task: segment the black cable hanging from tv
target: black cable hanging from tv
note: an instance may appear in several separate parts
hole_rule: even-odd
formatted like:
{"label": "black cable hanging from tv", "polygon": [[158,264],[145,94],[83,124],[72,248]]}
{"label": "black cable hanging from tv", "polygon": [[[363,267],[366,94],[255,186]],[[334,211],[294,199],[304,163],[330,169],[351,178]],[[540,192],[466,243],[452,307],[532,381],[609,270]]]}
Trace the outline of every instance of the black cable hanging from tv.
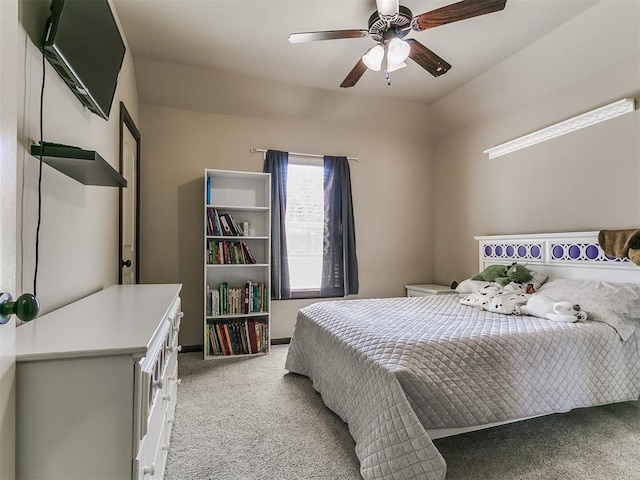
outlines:
{"label": "black cable hanging from tv", "polygon": [[[39,159],[39,170],[38,177],[37,200],[37,218],[35,244],[35,260],[33,286],[33,295],[37,297],[37,282],[39,259],[39,243],[41,222],[42,210],[42,189],[43,153],[41,148]],[[44,140],[43,127],[43,117],[44,97],[45,81],[46,77],[45,72],[45,59],[44,50],[41,50],[42,54],[42,77],[40,97],[39,122],[40,136],[40,145],[42,145]],[[48,20],[45,26],[45,33],[50,25],[50,21]],[[45,35],[43,37],[43,48],[44,46],[44,39]]]}

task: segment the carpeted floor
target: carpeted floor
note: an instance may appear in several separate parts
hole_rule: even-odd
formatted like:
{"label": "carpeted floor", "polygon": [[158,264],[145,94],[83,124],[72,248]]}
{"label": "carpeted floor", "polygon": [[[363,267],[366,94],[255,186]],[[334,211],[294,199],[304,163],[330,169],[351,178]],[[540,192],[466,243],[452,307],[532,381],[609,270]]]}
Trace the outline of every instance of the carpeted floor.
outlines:
{"label": "carpeted floor", "polygon": [[[271,354],[259,357],[203,361],[198,353],[179,354],[179,367],[182,384],[179,389],[176,416],[165,478],[169,480],[300,480],[309,479],[344,480],[360,479],[359,464],[348,428],[339,417],[326,408],[306,377],[287,373],[284,366],[288,345],[272,346]],[[448,464],[447,480],[640,480],[640,402],[626,403],[578,410],[434,441]]]}

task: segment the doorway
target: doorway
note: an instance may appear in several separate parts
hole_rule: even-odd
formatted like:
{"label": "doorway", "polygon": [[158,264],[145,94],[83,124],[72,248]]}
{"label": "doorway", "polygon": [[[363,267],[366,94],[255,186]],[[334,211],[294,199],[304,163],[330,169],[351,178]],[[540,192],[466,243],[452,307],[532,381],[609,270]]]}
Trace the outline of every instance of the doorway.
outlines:
{"label": "doorway", "polygon": [[120,102],[120,138],[119,161],[120,172],[127,181],[127,188],[120,188],[119,207],[119,253],[118,280],[119,284],[139,284],[139,240],[140,160],[140,133],[123,102]]}

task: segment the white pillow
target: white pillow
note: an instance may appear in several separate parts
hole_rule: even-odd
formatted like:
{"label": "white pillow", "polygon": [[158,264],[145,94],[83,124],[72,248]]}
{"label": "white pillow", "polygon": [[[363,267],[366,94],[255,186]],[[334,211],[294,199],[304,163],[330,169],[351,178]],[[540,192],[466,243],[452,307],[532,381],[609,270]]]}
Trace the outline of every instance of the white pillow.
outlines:
{"label": "white pillow", "polygon": [[525,287],[528,284],[532,284],[535,291],[538,291],[545,282],[547,281],[548,277],[547,275],[537,272],[530,271],[532,275],[532,279],[524,283]]}
{"label": "white pillow", "polygon": [[489,286],[497,286],[498,284],[494,282],[479,281],[467,279],[459,283],[455,290],[456,292],[461,294],[474,293],[479,292]]}
{"label": "white pillow", "polygon": [[579,305],[588,315],[588,319],[604,322],[613,327],[623,341],[627,340],[634,332],[640,323],[640,285],[631,283],[621,283],[583,280],[554,279],[548,282],[540,288],[539,292],[557,301],[566,300]]}

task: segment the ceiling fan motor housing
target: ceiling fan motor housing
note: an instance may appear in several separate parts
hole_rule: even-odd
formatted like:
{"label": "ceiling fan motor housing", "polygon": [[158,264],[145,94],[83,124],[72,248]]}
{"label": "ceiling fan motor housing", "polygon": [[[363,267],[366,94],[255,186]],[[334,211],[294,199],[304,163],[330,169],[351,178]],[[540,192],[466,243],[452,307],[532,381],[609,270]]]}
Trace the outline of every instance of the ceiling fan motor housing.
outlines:
{"label": "ceiling fan motor housing", "polygon": [[404,6],[400,5],[399,10],[397,15],[387,22],[387,20],[381,18],[376,10],[370,17],[368,23],[368,29],[370,37],[378,43],[391,37],[396,37],[403,38],[410,30],[411,24],[413,17],[411,10]]}

